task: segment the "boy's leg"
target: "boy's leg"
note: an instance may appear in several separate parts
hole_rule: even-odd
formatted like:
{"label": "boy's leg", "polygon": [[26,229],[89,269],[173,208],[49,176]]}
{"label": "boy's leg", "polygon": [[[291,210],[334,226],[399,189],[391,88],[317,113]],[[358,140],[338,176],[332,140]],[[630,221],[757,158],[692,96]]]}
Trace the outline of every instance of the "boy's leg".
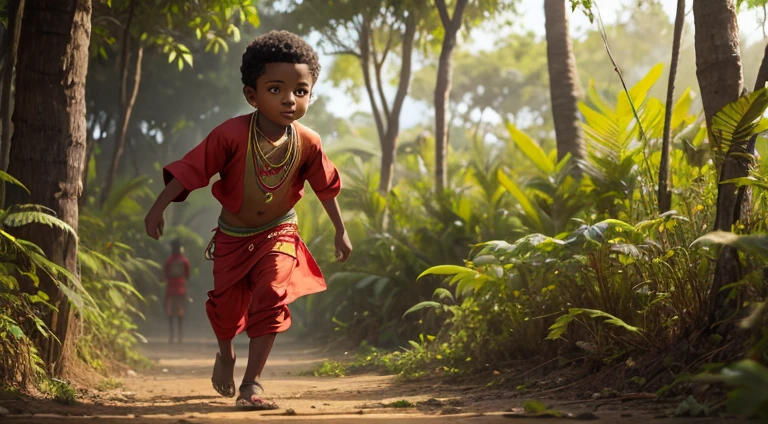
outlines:
{"label": "boy's leg", "polygon": [[169,328],[169,337],[168,341],[170,343],[168,344],[173,343],[174,337],[174,322],[173,315],[169,315],[171,316],[168,316]]}
{"label": "boy's leg", "polygon": [[182,315],[178,317],[178,343],[180,344],[182,343],[183,333],[183,315]]}
{"label": "boy's leg", "polygon": [[267,409],[272,409],[277,406],[273,403],[264,402],[259,396],[264,391],[259,381],[264,367],[272,348],[277,333],[287,330],[291,324],[290,312],[284,302],[287,297],[287,291],[292,271],[295,266],[295,260],[292,256],[281,253],[270,253],[264,257],[250,273],[252,288],[252,297],[248,312],[247,331],[250,339],[248,363],[241,387],[238,405]]}
{"label": "boy's leg", "polygon": [[247,279],[245,279],[218,293],[215,289],[208,293],[208,299],[206,303],[206,311],[218,342],[219,348],[213,370],[212,383],[215,390],[223,396],[232,397],[236,394],[234,380],[235,354],[232,342],[235,336],[245,328],[246,314],[251,298],[251,291]]}
{"label": "boy's leg", "polygon": [[260,378],[264,367],[271,350],[277,333],[273,333],[250,339],[248,361],[243,380],[244,383],[253,382]]}

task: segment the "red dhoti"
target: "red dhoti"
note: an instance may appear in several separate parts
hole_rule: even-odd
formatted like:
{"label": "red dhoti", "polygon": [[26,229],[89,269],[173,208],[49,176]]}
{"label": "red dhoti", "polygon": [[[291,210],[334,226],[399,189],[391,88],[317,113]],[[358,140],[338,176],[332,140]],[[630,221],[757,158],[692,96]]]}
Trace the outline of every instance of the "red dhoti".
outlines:
{"label": "red dhoti", "polygon": [[213,258],[214,264],[214,289],[208,292],[206,311],[217,339],[228,340],[245,330],[250,338],[287,330],[292,323],[288,305],[299,297],[325,290],[326,284],[318,265],[301,239],[294,223],[288,223],[251,235],[237,235],[225,232],[220,228],[215,229]]}

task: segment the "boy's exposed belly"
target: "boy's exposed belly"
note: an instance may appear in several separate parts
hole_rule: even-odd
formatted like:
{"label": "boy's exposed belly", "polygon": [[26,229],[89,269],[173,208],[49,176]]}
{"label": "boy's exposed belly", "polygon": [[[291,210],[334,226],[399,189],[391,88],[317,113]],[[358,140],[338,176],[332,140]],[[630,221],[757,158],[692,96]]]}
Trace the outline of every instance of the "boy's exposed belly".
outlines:
{"label": "boy's exposed belly", "polygon": [[291,210],[290,196],[297,169],[293,169],[280,189],[274,192],[272,199],[268,204],[265,200],[265,195],[259,186],[253,171],[253,167],[250,163],[247,167],[243,186],[242,205],[239,211],[236,215],[222,208],[221,218],[227,225],[243,228],[258,228],[266,225],[282,217]]}

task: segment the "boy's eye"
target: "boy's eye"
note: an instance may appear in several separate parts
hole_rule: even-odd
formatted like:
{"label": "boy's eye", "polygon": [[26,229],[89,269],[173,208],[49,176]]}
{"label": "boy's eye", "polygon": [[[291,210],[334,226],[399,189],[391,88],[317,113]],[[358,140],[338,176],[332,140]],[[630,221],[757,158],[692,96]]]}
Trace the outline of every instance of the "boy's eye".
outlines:
{"label": "boy's eye", "polygon": [[279,93],[279,88],[275,86],[268,88],[268,90],[269,92],[274,93]]}
{"label": "boy's eye", "polygon": [[296,95],[301,96],[306,96],[308,94],[308,90],[301,88],[303,89],[299,89],[296,91]]}

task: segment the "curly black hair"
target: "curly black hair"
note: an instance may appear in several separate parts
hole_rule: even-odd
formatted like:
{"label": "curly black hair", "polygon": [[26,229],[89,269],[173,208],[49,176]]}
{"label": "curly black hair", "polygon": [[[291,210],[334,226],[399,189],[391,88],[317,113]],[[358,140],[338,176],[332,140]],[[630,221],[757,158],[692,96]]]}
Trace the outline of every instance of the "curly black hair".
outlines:
{"label": "curly black hair", "polygon": [[257,37],[246,49],[242,57],[241,74],[241,80],[244,85],[254,87],[257,79],[265,72],[265,64],[282,62],[308,65],[314,83],[318,79],[321,68],[317,54],[312,47],[297,35],[287,31],[277,31],[273,30]]}

